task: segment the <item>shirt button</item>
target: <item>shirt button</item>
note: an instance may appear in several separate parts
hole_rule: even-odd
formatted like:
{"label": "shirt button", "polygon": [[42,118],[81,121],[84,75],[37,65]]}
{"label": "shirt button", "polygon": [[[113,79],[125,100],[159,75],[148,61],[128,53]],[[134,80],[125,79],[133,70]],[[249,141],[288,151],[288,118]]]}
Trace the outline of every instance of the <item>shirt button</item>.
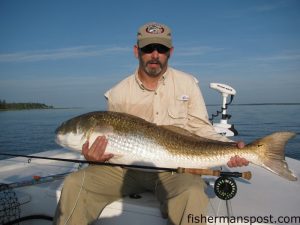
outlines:
{"label": "shirt button", "polygon": [[153,94],[157,95],[157,92],[156,92]]}
{"label": "shirt button", "polygon": [[159,112],[156,112],[156,115],[159,115]]}

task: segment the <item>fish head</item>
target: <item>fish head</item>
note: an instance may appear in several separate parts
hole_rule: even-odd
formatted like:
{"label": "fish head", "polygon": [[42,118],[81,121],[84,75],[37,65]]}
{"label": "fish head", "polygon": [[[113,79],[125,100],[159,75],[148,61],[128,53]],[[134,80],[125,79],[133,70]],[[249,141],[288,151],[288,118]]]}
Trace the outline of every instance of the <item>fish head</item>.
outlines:
{"label": "fish head", "polygon": [[56,143],[68,149],[82,152],[82,146],[87,140],[92,144],[98,136],[104,136],[108,137],[108,135],[113,133],[113,127],[108,124],[103,118],[104,113],[100,112],[93,112],[85,114],[73,118],[62,123],[55,131],[56,135]]}
{"label": "fish head", "polygon": [[81,152],[82,148],[82,146],[86,141],[93,127],[89,121],[89,116],[84,115],[80,115],[80,116],[75,117],[68,120],[64,122],[57,128],[55,132],[56,134],[56,143],[60,145],[65,148],[72,150],[79,151]]}
{"label": "fish head", "polygon": [[85,142],[87,139],[87,135],[82,130],[78,129],[74,129],[67,131],[63,125],[65,124],[62,124],[56,131],[56,143],[65,148],[76,151],[80,151],[81,153],[82,147],[82,146]]}

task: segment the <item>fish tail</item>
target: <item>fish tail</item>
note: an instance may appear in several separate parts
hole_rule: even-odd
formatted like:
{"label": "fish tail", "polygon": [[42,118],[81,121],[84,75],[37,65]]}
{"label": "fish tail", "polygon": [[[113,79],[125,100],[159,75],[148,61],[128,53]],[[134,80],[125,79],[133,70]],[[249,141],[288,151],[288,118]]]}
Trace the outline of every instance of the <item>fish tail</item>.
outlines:
{"label": "fish tail", "polygon": [[288,180],[292,181],[296,181],[297,177],[295,176],[291,170],[289,170],[287,162],[285,160],[284,148],[288,141],[290,139],[296,136],[297,135],[293,132],[276,132],[256,141],[255,143],[259,149],[261,146],[264,150],[260,153],[260,157],[262,162],[262,166],[268,170]]}

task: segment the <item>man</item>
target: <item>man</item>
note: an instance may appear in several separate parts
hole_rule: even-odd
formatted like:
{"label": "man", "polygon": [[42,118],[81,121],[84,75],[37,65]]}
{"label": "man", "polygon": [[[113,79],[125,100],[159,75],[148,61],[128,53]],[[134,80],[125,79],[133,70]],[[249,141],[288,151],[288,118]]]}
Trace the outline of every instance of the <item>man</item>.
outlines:
{"label": "man", "polygon": [[[108,109],[112,111],[124,112],[138,116],[159,125],[171,125],[180,127],[201,136],[216,140],[227,141],[231,140],[217,134],[208,120],[206,107],[196,79],[190,75],[174,69],[168,66],[168,61],[173,53],[171,31],[166,25],[155,23],[148,23],[139,29],[137,37],[137,43],[134,47],[134,53],[139,62],[139,66],[136,72],[119,83],[105,94],[108,101]],[[179,224],[184,225],[188,224],[188,214],[206,215],[208,199],[204,192],[205,184],[200,176],[189,174],[174,174],[162,171],[145,171],[103,166],[90,166],[82,170],[72,174],[66,178],[60,201],[56,213],[55,224],[64,224],[81,225],[90,224],[97,219],[99,215],[106,205],[124,196],[145,191],[153,191],[160,203],[162,214],[168,218],[168,224]],[[86,159],[103,162],[115,156],[105,152],[108,141],[105,137],[98,137],[94,143],[87,142],[83,145],[82,152]],[[246,160],[236,157],[227,164],[231,166],[240,166],[249,164]],[[237,147],[243,147],[243,143],[239,143]]]}

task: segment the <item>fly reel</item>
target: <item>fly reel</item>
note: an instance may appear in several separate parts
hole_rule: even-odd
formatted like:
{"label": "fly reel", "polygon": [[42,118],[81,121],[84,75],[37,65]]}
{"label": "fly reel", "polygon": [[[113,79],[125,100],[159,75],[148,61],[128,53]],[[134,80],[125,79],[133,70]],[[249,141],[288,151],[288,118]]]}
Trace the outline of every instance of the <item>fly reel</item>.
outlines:
{"label": "fly reel", "polygon": [[214,191],[217,196],[218,197],[223,200],[229,200],[233,198],[236,195],[237,191],[237,187],[236,183],[233,178],[226,176],[220,176],[215,182],[214,187]]}

